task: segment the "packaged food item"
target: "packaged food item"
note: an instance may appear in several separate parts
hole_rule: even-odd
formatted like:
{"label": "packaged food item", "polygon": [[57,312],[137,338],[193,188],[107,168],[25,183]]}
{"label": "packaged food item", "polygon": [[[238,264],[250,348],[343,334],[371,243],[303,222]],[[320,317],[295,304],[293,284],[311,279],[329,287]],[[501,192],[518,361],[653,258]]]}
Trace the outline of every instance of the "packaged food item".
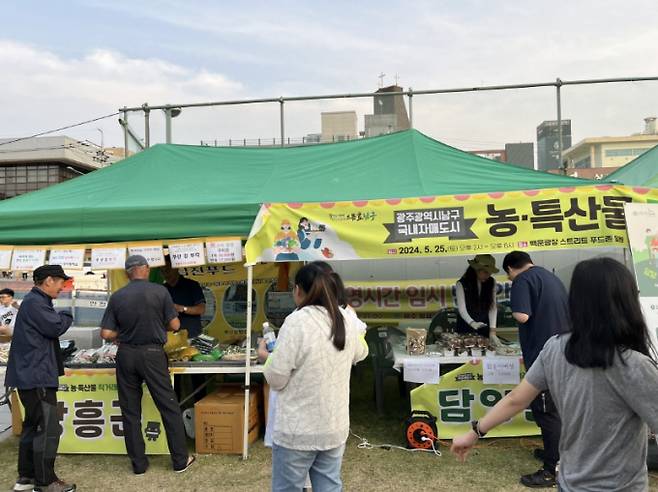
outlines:
{"label": "packaged food item", "polygon": [[421,355],[425,354],[426,348],[426,344],[427,330],[423,328],[406,328],[406,346],[407,354],[412,355]]}

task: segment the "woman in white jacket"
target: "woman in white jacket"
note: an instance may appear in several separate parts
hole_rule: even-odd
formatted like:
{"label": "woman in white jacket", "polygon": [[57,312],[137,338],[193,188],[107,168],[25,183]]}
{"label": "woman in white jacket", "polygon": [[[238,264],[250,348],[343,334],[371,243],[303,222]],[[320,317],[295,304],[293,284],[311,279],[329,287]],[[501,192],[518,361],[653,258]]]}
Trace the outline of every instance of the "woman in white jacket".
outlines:
{"label": "woman in white jacket", "polygon": [[351,366],[366,357],[368,352],[367,346],[354,319],[345,315],[339,306],[331,273],[312,263],[301,268],[296,275],[293,295],[298,309],[287,317],[279,333],[275,350],[268,358],[265,368],[265,376],[272,389],[279,392],[274,418],[272,478],[272,489],[276,492],[292,491],[297,492],[303,488],[307,472],[310,476],[314,492],[340,491],[342,487],[340,472],[345,443],[349,433],[349,386]]}

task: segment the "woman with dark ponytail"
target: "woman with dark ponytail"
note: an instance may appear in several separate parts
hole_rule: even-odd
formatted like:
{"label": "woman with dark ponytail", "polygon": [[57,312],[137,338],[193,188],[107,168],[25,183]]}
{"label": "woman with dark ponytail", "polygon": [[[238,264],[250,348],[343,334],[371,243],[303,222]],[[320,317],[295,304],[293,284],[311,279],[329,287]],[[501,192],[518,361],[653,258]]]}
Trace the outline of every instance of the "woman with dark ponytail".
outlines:
{"label": "woman with dark ponytail", "polygon": [[302,490],[308,472],[315,492],[342,491],[340,471],[344,448],[349,432],[349,385],[351,366],[367,357],[368,349],[357,324],[339,305],[337,284],[332,275],[337,275],[314,262],[301,268],[296,274],[293,296],[298,309],[287,317],[279,333],[275,350],[268,358],[265,368],[265,377],[273,390],[279,391],[274,417],[273,440],[272,491]]}

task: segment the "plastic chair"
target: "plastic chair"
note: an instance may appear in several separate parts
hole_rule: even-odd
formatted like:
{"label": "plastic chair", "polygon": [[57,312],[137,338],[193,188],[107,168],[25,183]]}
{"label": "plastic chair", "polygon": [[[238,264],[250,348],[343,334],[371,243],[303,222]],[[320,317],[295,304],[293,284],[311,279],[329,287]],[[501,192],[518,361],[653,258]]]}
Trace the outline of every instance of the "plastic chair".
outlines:
{"label": "plastic chair", "polygon": [[368,345],[373,367],[374,377],[374,388],[377,411],[380,415],[384,413],[384,378],[387,376],[397,376],[400,395],[404,397],[406,393],[402,372],[393,369],[394,359],[392,345],[392,339],[399,337],[403,341],[405,337],[403,332],[397,328],[385,326],[371,328],[367,331],[365,338]]}
{"label": "plastic chair", "polygon": [[517,323],[512,315],[512,311],[510,303],[507,299],[498,303],[497,324],[498,327],[516,327]]}
{"label": "plastic chair", "polygon": [[443,332],[450,331],[454,331],[455,327],[456,327],[459,314],[457,308],[451,307],[440,309],[432,319],[430,324],[429,331],[431,333],[436,337],[437,331]]}

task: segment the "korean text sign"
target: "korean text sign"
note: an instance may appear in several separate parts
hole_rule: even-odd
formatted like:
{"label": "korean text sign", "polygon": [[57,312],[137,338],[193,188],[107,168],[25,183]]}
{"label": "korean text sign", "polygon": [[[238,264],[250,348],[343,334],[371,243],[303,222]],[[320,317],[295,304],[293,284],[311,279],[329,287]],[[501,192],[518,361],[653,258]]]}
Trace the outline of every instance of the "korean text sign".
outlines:
{"label": "korean text sign", "polygon": [[[411,410],[426,410],[437,418],[439,439],[451,439],[470,430],[470,422],[481,418],[499,401],[514,388],[514,384],[485,384],[484,380],[482,360],[477,360],[466,364],[442,376],[439,384],[425,384],[411,391]],[[541,432],[534,422],[531,410],[526,410],[487,433],[487,437],[507,437],[537,435]],[[521,378],[526,374],[522,363],[519,369]]]}
{"label": "korean text sign", "polygon": [[291,203],[266,204],[262,207],[246,246],[247,262],[326,260],[464,255],[506,252],[514,249],[535,250],[627,246],[624,205],[628,203],[644,203],[658,199],[658,190],[607,185],[566,188],[383,200],[297,204]]}

